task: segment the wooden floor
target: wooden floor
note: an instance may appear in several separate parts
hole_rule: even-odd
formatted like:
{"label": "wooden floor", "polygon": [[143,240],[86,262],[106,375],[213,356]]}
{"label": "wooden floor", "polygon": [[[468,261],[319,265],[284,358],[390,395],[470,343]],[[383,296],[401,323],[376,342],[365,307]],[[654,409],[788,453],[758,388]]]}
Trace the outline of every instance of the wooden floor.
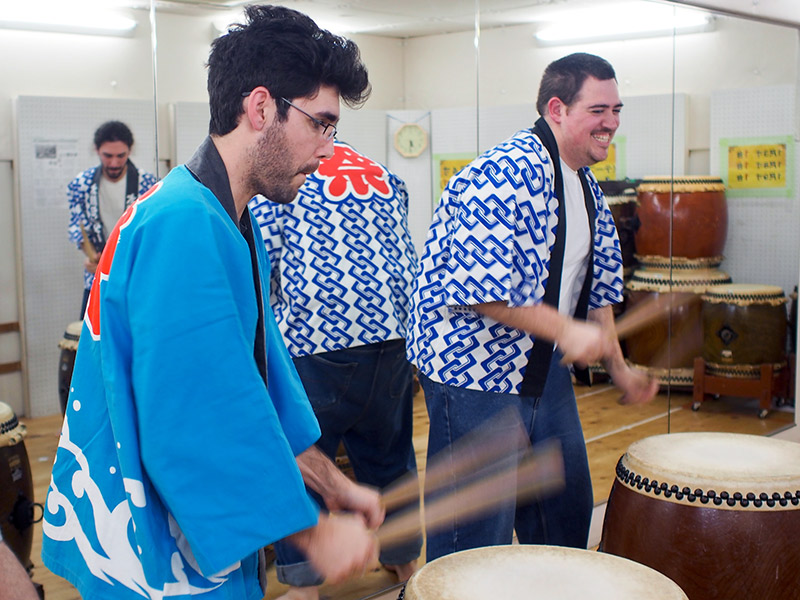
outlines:
{"label": "wooden floor", "polygon": [[[587,445],[596,503],[607,499],[613,480],[616,462],[632,442],[649,436],[668,432],[703,431],[721,431],[765,435],[786,427],[794,422],[794,412],[786,408],[772,411],[766,419],[758,419],[758,407],[755,400],[727,398],[704,403],[698,412],[691,411],[692,395],[683,393],[660,394],[651,404],[634,407],[619,406],[616,401],[618,394],[612,386],[604,384],[590,387],[576,387],[576,394]],[[33,473],[35,501],[43,504],[49,483],[50,472],[57,445],[61,419],[58,415],[35,419],[22,419],[29,431],[25,442]],[[357,581],[336,587],[322,586],[322,596],[329,600],[355,600],[369,598],[373,600],[396,600],[400,588],[388,589],[396,583],[392,575],[379,568]],[[77,600],[81,597],[70,584],[49,572],[41,563],[41,523],[34,526],[34,541],[31,559],[34,563],[33,579],[44,587],[46,600]],[[414,419],[414,442],[420,471],[424,473],[428,423],[422,393],[415,398]],[[272,600],[286,590],[276,579],[272,568],[266,600]]]}

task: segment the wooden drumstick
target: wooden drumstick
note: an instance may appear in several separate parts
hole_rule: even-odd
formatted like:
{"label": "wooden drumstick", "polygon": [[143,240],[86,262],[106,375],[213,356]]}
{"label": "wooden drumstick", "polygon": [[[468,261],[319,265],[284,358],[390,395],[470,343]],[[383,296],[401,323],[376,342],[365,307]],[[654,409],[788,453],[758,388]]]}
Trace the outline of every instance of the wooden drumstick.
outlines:
{"label": "wooden drumstick", "polygon": [[[425,503],[423,512],[425,528],[428,534],[454,519],[463,519],[475,517],[513,498],[525,500],[561,489],[564,485],[564,466],[560,444],[554,440],[536,447],[517,465],[484,476],[460,490]],[[379,543],[383,546],[403,541],[418,533],[420,525],[420,514],[415,508],[398,513],[386,520],[376,533]]]}
{"label": "wooden drumstick", "polygon": [[82,249],[86,256],[93,262],[97,262],[99,255],[91,241],[90,241],[83,225],[81,223],[80,228],[82,236]]}
{"label": "wooden drumstick", "polygon": [[643,329],[662,318],[667,314],[678,310],[694,302],[699,301],[699,297],[691,294],[660,294],[645,300],[623,314],[615,323],[617,337],[621,340]]}
{"label": "wooden drumstick", "polygon": [[[522,424],[518,413],[512,409],[507,409],[482,425],[482,427],[462,437],[450,446],[449,450],[441,452],[429,460],[425,472],[425,483],[426,493],[430,494],[452,480],[476,474],[483,469],[494,467],[501,461],[514,460],[530,450],[530,441]],[[419,482],[416,474],[410,473],[389,485],[382,493],[382,501],[388,511],[417,500],[419,496]]]}

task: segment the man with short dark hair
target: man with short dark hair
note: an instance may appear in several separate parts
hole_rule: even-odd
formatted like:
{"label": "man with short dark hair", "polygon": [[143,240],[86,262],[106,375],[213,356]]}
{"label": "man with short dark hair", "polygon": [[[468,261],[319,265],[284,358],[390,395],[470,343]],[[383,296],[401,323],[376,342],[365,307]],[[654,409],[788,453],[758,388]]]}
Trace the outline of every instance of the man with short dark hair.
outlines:
{"label": "man with short dark hair", "polygon": [[[543,75],[537,107],[541,115],[533,129],[523,130],[483,154],[450,180],[435,214],[413,292],[408,341],[409,358],[418,368],[430,419],[428,457],[449,451],[454,441],[508,407],[518,410],[532,443],[557,438],[564,452],[566,488],[560,495],[524,505],[508,502],[483,518],[467,523],[454,521],[427,539],[427,559],[474,547],[511,543],[514,530],[520,542],[586,547],[593,502],[586,450],[568,365],[602,361],[627,404],[650,401],[658,385],[626,364],[615,335],[611,305],[622,300],[622,263],[613,218],[589,166],[606,158],[622,109],[613,67],[600,57],[578,52],[550,64]],[[458,490],[459,480],[441,493]]]}
{"label": "man with short dark hair", "polygon": [[132,132],[125,123],[118,121],[108,121],[99,126],[95,132],[93,143],[101,164],[83,171],[68,186],[67,193],[70,211],[69,238],[80,250],[84,250],[84,235],[97,255],[87,254],[84,260],[84,293],[81,309],[82,318],[99,259],[111,229],[127,207],[156,183],[156,177],[148,172],[140,172],[129,158],[134,141]]}
{"label": "man with short dark hair", "polygon": [[[309,17],[281,6],[248,6],[247,20],[213,42],[208,64],[211,117],[210,134],[187,164],[177,167],[126,211],[109,238],[90,294],[65,419],[45,509],[42,554],[47,567],[74,583],[84,598],[236,598],[256,600],[264,596],[261,548],[283,537],[303,551],[317,570],[333,584],[361,573],[377,561],[377,541],[372,532],[384,519],[378,493],[349,481],[314,445],[320,429],[268,305],[269,265],[262,238],[246,203],[257,194],[290,203],[305,179],[332,152],[341,99],[350,105],[362,104],[369,92],[367,73],[355,44],[319,28]],[[321,514],[304,485],[320,493],[331,515]]]}

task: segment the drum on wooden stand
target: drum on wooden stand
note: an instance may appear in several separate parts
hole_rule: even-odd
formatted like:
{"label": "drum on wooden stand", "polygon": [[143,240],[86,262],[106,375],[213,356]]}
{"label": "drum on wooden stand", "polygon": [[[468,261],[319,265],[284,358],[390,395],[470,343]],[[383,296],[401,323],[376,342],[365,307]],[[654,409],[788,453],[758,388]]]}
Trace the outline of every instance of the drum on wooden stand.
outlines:
{"label": "drum on wooden stand", "polygon": [[730,284],[712,287],[702,296],[703,304],[702,312],[704,336],[703,357],[709,368],[718,374],[728,373],[732,376],[744,376],[751,371],[758,371],[761,364],[770,363],[778,365],[785,364],[788,322],[786,308],[787,299],[780,287],[775,286],[748,284]]}
{"label": "drum on wooden stand", "polygon": [[643,565],[611,555],[586,550],[549,546],[525,545],[507,545],[472,549],[444,556],[426,564],[410,578],[399,598],[406,600],[484,600],[491,599],[514,600],[584,600],[588,598],[595,600],[688,600],[677,584],[661,574]]}
{"label": "drum on wooden stand", "polygon": [[731,283],[730,276],[717,268],[722,257],[692,260],[676,258],[672,259],[656,256],[638,256],[641,268],[636,270],[625,286],[628,310],[634,309],[638,304],[660,299],[663,295],[677,307],[662,318],[626,338],[626,355],[630,363],[646,371],[663,385],[682,387],[692,386],[694,358],[701,355],[703,344],[702,317],[702,294],[716,286]]}
{"label": "drum on wooden stand", "polygon": [[722,256],[727,234],[728,214],[724,183],[718,178],[707,176],[687,177],[646,177],[637,188],[638,200],[637,213],[640,225],[634,237],[638,254],[694,258]]}
{"label": "drum on wooden stand", "polygon": [[62,415],[65,414],[70,388],[72,374],[73,370],[83,322],[73,322],[68,325],[62,338],[58,345],[61,350],[59,361],[58,374],[58,389],[59,399]]}
{"label": "drum on wooden stand", "polygon": [[738,598],[765,600],[797,598],[800,587],[800,554],[797,550],[797,541],[800,537],[800,445],[792,442],[750,435],[723,433],[677,433],[650,437],[633,443],[618,462],[615,479],[607,505],[600,549],[605,552],[628,558],[657,570],[676,582],[692,600],[710,600]]}
{"label": "drum on wooden stand", "polygon": [[33,516],[34,502],[32,474],[26,449],[23,440],[27,432],[25,426],[19,422],[10,405],[0,402],[0,528],[4,540],[26,569],[30,570],[33,566],[30,558],[33,539]]}

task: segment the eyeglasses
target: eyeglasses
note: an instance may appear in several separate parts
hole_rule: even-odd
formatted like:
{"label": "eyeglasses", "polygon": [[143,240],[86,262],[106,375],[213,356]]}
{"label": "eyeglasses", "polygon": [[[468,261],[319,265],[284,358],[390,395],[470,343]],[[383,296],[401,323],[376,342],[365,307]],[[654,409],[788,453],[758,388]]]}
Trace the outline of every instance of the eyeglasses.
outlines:
{"label": "eyeglasses", "polygon": [[337,133],[337,129],[335,125],[321,121],[302,109],[295,105],[286,98],[282,98],[280,99],[291,107],[297,110],[310,119],[321,132],[323,139],[328,141],[336,137]]}
{"label": "eyeglasses", "polygon": [[[332,124],[324,122],[312,116],[312,115],[295,105],[283,96],[279,99],[287,103],[290,107],[294,108],[306,116],[312,121],[317,129],[321,131],[322,136],[325,141],[328,141],[336,137],[338,131],[336,126]],[[243,98],[248,96],[253,92],[242,92],[242,96]]]}

